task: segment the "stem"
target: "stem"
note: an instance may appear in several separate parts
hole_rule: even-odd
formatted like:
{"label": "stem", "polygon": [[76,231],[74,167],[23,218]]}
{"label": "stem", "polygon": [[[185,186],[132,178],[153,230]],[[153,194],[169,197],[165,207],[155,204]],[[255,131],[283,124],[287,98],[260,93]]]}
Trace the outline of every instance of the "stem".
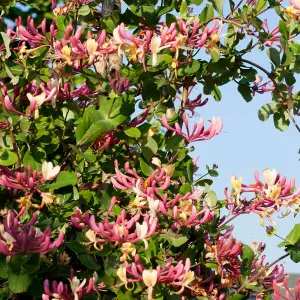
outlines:
{"label": "stem", "polygon": [[289,256],[289,253],[287,253],[277,259],[268,266],[263,268],[262,270],[255,274],[246,281],[237,291],[237,293],[239,293],[243,291],[246,283],[249,283],[253,281],[259,277],[262,274],[280,261],[284,259]]}
{"label": "stem", "polygon": [[4,103],[4,99],[2,94],[0,90],[0,103],[2,106],[4,112],[6,116],[5,117],[8,123],[9,125],[10,123],[10,128],[9,133],[11,138],[14,151],[17,156],[17,168],[20,168],[21,166],[21,158],[19,152],[19,151],[15,137],[13,131],[13,127],[8,120],[8,114],[7,109]]}
{"label": "stem", "polygon": [[230,14],[227,15],[226,19],[230,17],[231,17],[232,13],[235,11],[236,11],[237,8],[242,4],[243,0],[240,0],[240,1],[233,9]]}
{"label": "stem", "polygon": [[[287,100],[286,98],[280,89],[277,82],[275,80],[272,73],[271,73],[264,68],[257,64],[253,62],[246,59],[240,59],[241,61],[249,64],[259,69],[265,73],[269,78],[272,82],[275,88],[278,92],[284,105],[286,106]],[[292,122],[300,134],[300,128],[298,124],[296,122],[290,111],[290,110],[287,106],[287,113]]]}

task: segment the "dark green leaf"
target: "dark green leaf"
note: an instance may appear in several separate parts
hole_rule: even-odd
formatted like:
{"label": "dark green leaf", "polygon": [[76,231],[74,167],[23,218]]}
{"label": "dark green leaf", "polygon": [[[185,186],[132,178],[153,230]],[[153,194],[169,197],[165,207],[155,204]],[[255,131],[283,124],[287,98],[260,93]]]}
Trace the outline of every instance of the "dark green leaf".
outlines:
{"label": "dark green leaf", "polygon": [[86,267],[91,270],[96,271],[98,271],[101,267],[98,263],[93,256],[86,254],[80,254],[79,257],[80,262]]}

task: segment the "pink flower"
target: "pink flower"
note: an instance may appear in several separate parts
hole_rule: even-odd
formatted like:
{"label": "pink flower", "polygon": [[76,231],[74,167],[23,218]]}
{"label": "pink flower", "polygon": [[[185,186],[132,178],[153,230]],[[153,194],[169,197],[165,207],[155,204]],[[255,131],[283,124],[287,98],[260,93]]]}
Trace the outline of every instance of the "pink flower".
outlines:
{"label": "pink flower", "polygon": [[124,168],[128,175],[126,175],[119,170],[117,161],[115,161],[115,165],[116,175],[113,177],[111,177],[111,181],[116,189],[125,190],[131,190],[137,194],[143,197],[147,198],[147,196],[154,198],[156,194],[159,194],[159,191],[165,190],[170,186],[171,180],[170,176],[168,176],[164,168],[159,168],[154,171],[151,176],[144,180],[139,176],[134,168],[132,169],[129,168],[129,162],[125,163]]}
{"label": "pink flower", "polygon": [[126,77],[119,78],[119,73],[117,70],[115,73],[115,77],[114,79],[109,76],[109,80],[111,87],[116,94],[119,95],[123,93],[124,92],[126,93],[129,87],[130,87],[130,83]]}
{"label": "pink flower", "polygon": [[271,288],[275,279],[277,283],[283,283],[285,276],[286,278],[286,274],[284,274],[284,268],[282,264],[281,265],[277,265],[271,270],[269,270],[269,262],[264,265],[263,265],[265,257],[265,255],[263,255],[258,259],[254,259],[254,260],[251,266],[251,276],[254,276],[259,273],[260,275],[259,277],[255,277],[255,280],[260,282],[264,287],[266,289]]}
{"label": "pink flower", "polygon": [[[157,283],[161,283],[172,286],[179,289],[175,294],[181,294],[186,288],[190,288],[190,284],[194,279],[194,272],[190,270],[191,266],[190,258],[187,258],[185,263],[185,265],[181,259],[174,267],[172,264],[172,258],[170,257],[167,261],[164,267],[157,266],[156,269],[149,270],[144,267],[139,260],[139,255],[135,254],[134,262],[130,265],[126,260],[124,264],[124,267],[120,267],[118,271],[118,275],[123,283],[127,286],[127,283],[142,282],[148,289],[148,299],[152,299],[152,292],[154,287]],[[149,287],[151,292],[149,294]]]}
{"label": "pink flower", "polygon": [[283,284],[281,280],[278,283],[276,279],[273,280],[274,298],[274,300],[278,300],[282,299],[287,300],[300,300],[300,278],[296,280],[296,283],[294,288],[289,288],[288,285],[288,281],[287,283],[288,276],[286,276],[283,281]]}
{"label": "pink flower", "polygon": [[22,210],[16,217],[15,213],[13,211],[9,211],[4,217],[4,219],[0,227],[0,252],[6,256],[12,256],[33,253],[44,253],[57,248],[63,243],[64,235],[61,231],[56,241],[51,242],[51,229],[48,227],[42,232],[37,228],[33,226],[37,221],[38,215],[34,213],[30,222],[26,224],[21,224],[19,219],[21,215],[26,211]]}
{"label": "pink flower", "polygon": [[[96,271],[93,277],[89,279],[88,284],[86,284],[86,278],[81,281],[74,275],[74,271],[71,269],[71,275],[69,279],[69,285],[65,284],[62,282],[57,283],[56,281],[53,281],[51,286],[52,292],[50,288],[49,281],[45,279],[44,286],[44,293],[42,296],[43,300],[57,299],[72,300],[78,300],[87,295],[95,292],[97,277]],[[69,286],[70,286],[71,291],[69,290]]]}
{"label": "pink flower", "polygon": [[38,184],[42,182],[42,173],[36,170],[32,171],[31,167],[29,166],[26,168],[25,166],[23,172],[17,171],[18,172],[14,172],[10,171],[7,167],[0,166],[0,185],[8,187],[9,189],[26,190],[34,190]]}
{"label": "pink flower", "polygon": [[[150,223],[150,219],[148,213],[144,216],[138,214],[132,217],[127,216],[125,210],[122,210],[121,214],[115,219],[113,223],[109,222],[108,217],[114,204],[116,200],[113,198],[110,208],[103,222],[96,223],[95,217],[94,215],[90,216],[88,212],[86,212],[83,217],[80,210],[77,210],[75,214],[71,217],[71,221],[73,226],[79,229],[87,228],[94,231],[97,236],[94,241],[101,244],[109,242],[122,244],[128,242],[133,244],[139,241],[143,241],[145,245],[146,250],[148,246],[146,239],[150,237],[154,234],[157,229],[158,222],[158,218],[154,216],[152,223]],[[142,223],[138,222],[142,221]]]}
{"label": "pink flower", "polygon": [[162,125],[167,129],[174,132],[185,139],[187,143],[195,142],[197,141],[208,140],[217,135],[221,132],[222,128],[222,123],[220,119],[215,117],[210,121],[211,123],[210,127],[208,129],[204,129],[204,121],[201,117],[196,125],[194,124],[192,133],[190,132],[188,119],[185,112],[184,112],[183,117],[183,122],[185,126],[186,130],[185,134],[182,129],[178,123],[175,123],[175,128],[171,127],[168,123],[167,120],[166,115],[162,115]]}

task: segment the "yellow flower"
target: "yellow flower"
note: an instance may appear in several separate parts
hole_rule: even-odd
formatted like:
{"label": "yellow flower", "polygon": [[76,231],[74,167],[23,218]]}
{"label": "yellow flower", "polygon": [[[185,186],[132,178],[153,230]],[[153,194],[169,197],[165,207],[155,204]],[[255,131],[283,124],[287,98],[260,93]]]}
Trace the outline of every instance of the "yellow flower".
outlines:
{"label": "yellow flower", "polygon": [[69,65],[72,65],[71,56],[71,48],[66,45],[66,46],[63,47],[61,51],[62,54]]}
{"label": "yellow flower", "polygon": [[121,247],[121,251],[123,254],[121,258],[120,259],[121,262],[123,262],[127,260],[128,259],[130,259],[129,255],[130,253],[133,257],[136,253],[136,249],[131,246],[133,245],[129,242],[125,243],[123,243]]}
{"label": "yellow flower", "polygon": [[98,43],[94,40],[96,39],[88,39],[86,44],[87,50],[90,56],[89,58],[89,62],[87,63],[91,64],[93,63],[98,46]]}
{"label": "yellow flower", "polygon": [[241,176],[238,180],[233,174],[231,177],[231,183],[232,187],[234,190],[236,194],[236,202],[238,206],[240,206],[240,202],[239,199],[242,187],[242,178]]}
{"label": "yellow flower", "polygon": [[189,285],[193,280],[194,282],[195,277],[194,276],[194,272],[192,271],[188,271],[185,275],[183,279],[182,280],[182,285],[181,289],[177,292],[174,293],[178,295],[181,294],[184,290],[185,288],[189,288],[188,284]]}
{"label": "yellow flower", "polygon": [[128,285],[127,287],[128,283],[126,273],[126,268],[121,266],[120,266],[117,272],[117,275],[125,286],[126,288],[127,289],[128,289]]}
{"label": "yellow flower", "polygon": [[155,270],[144,270],[142,274],[143,281],[144,283],[148,288],[148,300],[152,300],[153,298],[152,296],[153,292],[153,288],[157,282],[158,276],[157,271]]}

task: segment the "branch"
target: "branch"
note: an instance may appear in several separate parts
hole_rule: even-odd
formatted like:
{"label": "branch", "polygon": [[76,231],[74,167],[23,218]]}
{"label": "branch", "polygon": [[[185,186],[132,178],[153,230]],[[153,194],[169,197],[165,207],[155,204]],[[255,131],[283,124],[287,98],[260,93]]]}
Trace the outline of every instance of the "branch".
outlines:
{"label": "branch", "polygon": [[[246,59],[241,58],[240,61],[247,63],[259,69],[265,73],[272,82],[275,88],[278,92],[282,100],[284,105],[288,102],[286,98],[279,87],[277,82],[275,80],[272,73],[271,73],[264,68],[257,64],[253,62]],[[287,113],[292,122],[300,134],[300,128],[298,124],[296,122],[290,111],[290,110],[287,106]]]}

